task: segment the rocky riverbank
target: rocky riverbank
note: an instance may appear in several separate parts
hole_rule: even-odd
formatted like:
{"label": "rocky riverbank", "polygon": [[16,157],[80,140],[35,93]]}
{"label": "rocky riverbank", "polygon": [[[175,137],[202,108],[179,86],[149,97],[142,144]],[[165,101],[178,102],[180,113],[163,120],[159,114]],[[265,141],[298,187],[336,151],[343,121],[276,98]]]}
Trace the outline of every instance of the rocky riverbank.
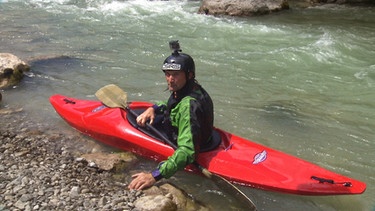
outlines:
{"label": "rocky riverbank", "polygon": [[134,201],[142,195],[142,192],[133,191],[127,190],[126,184],[114,181],[111,172],[101,170],[98,168],[90,167],[85,159],[78,159],[69,151],[69,147],[64,143],[73,142],[76,140],[68,140],[60,134],[47,135],[40,131],[34,123],[22,120],[20,116],[8,114],[10,115],[1,115],[0,142],[0,210],[135,210]]}
{"label": "rocky riverbank", "polygon": [[21,112],[14,113],[6,112],[0,115],[0,210],[210,210],[192,200],[182,191],[170,185],[166,184],[143,191],[135,191],[127,189],[126,178],[118,179],[116,172],[109,170],[104,170],[93,164],[82,157],[75,147],[86,143],[80,135],[64,135],[58,132],[45,132],[45,125],[27,120],[27,116]]}

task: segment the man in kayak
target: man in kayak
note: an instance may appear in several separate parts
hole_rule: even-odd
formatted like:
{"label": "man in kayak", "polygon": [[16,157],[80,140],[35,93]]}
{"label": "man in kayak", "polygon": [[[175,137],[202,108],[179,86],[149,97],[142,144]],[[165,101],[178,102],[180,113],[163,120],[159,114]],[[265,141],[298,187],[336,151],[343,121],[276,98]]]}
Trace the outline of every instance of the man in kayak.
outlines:
{"label": "man in kayak", "polygon": [[195,65],[193,59],[187,54],[181,53],[180,47],[178,41],[172,41],[169,43],[173,53],[165,59],[162,69],[165,75],[169,91],[172,93],[167,102],[163,102],[156,104],[149,108],[140,115],[136,119],[138,125],[145,126],[146,122],[153,124],[156,116],[162,114],[164,115],[162,123],[169,138],[177,147],[173,155],[166,160],[160,163],[157,168],[150,173],[143,172],[132,175],[133,179],[128,187],[132,189],[140,190],[149,187],[153,185],[162,178],[168,178],[175,174],[178,170],[182,170],[188,165],[193,163],[201,148],[207,147],[211,143],[213,128],[213,104],[209,95],[195,79]]}

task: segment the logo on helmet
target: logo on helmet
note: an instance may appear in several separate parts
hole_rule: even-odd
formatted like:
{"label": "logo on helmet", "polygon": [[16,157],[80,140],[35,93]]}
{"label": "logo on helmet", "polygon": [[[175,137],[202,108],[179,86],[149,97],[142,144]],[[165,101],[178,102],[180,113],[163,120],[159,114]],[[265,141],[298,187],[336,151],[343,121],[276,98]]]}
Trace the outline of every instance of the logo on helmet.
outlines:
{"label": "logo on helmet", "polygon": [[164,63],[162,67],[162,70],[166,71],[167,70],[181,70],[181,65],[179,64]]}

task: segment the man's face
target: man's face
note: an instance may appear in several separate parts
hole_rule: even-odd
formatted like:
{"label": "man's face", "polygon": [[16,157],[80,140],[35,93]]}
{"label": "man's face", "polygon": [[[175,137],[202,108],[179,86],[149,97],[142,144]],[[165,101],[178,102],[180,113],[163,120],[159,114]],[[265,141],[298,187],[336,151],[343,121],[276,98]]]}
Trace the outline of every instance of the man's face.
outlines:
{"label": "man's face", "polygon": [[186,76],[184,71],[165,71],[165,74],[166,80],[168,84],[168,89],[173,92],[180,90],[183,86],[184,87],[187,81]]}

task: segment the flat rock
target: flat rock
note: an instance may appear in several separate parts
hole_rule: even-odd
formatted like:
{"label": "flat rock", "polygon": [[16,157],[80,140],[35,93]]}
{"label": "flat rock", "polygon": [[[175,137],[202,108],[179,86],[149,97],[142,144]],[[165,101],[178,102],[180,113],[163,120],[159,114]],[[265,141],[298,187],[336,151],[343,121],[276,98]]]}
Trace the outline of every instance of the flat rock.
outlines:
{"label": "flat rock", "polygon": [[81,157],[88,161],[89,165],[91,162],[95,163],[98,168],[101,169],[108,171],[113,169],[117,166],[123,164],[123,162],[131,162],[137,159],[133,154],[129,152],[113,153],[102,153],[100,152],[98,153],[85,154],[81,156]]}

